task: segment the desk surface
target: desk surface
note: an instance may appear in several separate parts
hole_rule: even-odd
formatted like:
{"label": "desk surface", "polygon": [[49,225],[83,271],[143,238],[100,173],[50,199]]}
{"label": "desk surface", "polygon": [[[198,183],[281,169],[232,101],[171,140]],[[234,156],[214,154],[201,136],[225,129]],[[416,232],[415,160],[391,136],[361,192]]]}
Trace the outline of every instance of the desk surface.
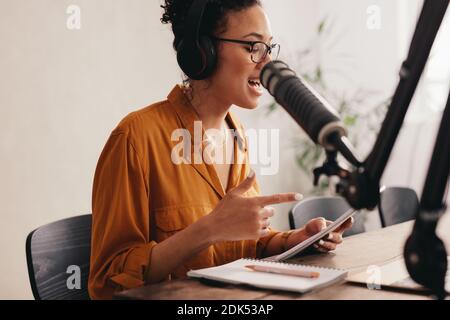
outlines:
{"label": "desk surface", "polygon": [[[366,287],[353,284],[346,282],[328,287],[316,292],[301,294],[269,290],[254,289],[246,287],[229,285],[225,287],[216,287],[205,285],[195,280],[188,279],[184,280],[174,280],[124,291],[115,296],[119,299],[142,299],[146,300],[173,299],[201,300],[208,299],[330,299],[428,299],[425,295],[406,292],[382,290],[371,290]],[[349,237],[338,248],[334,253],[313,255],[292,259],[289,262],[345,269],[349,269],[349,271],[364,270],[371,265],[379,265],[402,256],[403,246],[412,229],[412,221],[401,224]],[[446,244],[447,248],[450,248],[450,217],[447,213],[441,220],[438,229],[438,233]]]}

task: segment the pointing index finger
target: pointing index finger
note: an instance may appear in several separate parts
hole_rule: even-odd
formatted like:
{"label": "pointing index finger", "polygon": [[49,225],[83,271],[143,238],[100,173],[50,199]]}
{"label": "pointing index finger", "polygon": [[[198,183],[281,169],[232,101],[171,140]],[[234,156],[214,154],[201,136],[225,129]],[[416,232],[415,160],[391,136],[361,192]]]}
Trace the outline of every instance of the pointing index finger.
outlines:
{"label": "pointing index finger", "polygon": [[258,203],[259,205],[264,206],[272,204],[275,204],[287,202],[300,201],[303,197],[301,194],[292,192],[290,193],[285,193],[277,194],[266,196],[259,196],[254,198]]}

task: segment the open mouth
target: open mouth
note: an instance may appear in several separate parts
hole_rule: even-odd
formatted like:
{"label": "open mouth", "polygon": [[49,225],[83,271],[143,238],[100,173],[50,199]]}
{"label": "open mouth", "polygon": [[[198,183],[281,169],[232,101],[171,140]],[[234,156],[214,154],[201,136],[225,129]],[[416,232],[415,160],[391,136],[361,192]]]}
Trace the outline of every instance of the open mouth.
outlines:
{"label": "open mouth", "polygon": [[248,84],[252,87],[256,88],[260,88],[261,85],[259,80],[253,79],[249,79],[248,82]]}
{"label": "open mouth", "polygon": [[248,79],[248,86],[252,95],[259,97],[260,96],[263,94],[263,90],[260,82],[258,78],[251,78],[253,79]]}

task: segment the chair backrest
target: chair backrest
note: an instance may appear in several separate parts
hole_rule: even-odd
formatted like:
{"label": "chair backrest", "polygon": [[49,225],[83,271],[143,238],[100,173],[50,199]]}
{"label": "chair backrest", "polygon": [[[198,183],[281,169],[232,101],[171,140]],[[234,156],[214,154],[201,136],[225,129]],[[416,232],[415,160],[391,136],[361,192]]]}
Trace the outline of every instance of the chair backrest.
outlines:
{"label": "chair backrest", "polygon": [[91,233],[91,228],[92,214],[74,217],[54,222],[43,226],[31,232],[26,239],[26,253],[29,277],[32,290],[35,299],[40,300],[84,300],[89,299],[87,287],[90,261]]}
{"label": "chair backrest", "polygon": [[[289,220],[291,229],[299,228],[306,224],[309,220],[320,217],[333,221],[335,220],[344,213],[351,208],[351,207],[343,197],[311,197],[300,202],[293,208],[289,214]],[[344,232],[343,236],[348,236],[364,232],[365,231],[364,222],[360,213],[359,212],[354,215],[355,220],[352,228]]]}
{"label": "chair backrest", "polygon": [[379,210],[381,223],[382,227],[385,227],[411,220],[415,218],[419,205],[419,201],[416,192],[412,189],[404,187],[388,187],[380,193],[380,200],[378,208]]}

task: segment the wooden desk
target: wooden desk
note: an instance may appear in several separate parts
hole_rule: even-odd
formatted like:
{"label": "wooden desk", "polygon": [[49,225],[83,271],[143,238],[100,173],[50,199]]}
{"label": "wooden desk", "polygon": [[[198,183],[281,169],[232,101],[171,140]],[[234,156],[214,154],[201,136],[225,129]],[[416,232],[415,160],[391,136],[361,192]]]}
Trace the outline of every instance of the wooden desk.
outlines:
{"label": "wooden desk", "polygon": [[[428,299],[425,295],[397,291],[377,290],[371,290],[366,287],[353,284],[346,282],[328,287],[316,292],[302,295],[293,293],[269,290],[262,290],[239,286],[216,287],[205,285],[195,280],[185,279],[187,280],[175,280],[125,291],[115,295],[119,299],[135,299],[154,300],[165,299],[170,300],[185,299],[190,300],[221,299],[225,300],[232,299],[347,299],[355,300],[360,299]],[[364,270],[371,265],[378,265],[402,256],[404,244],[412,229],[412,221],[397,225],[361,234],[346,238],[334,253],[307,256],[290,260],[290,262],[354,270]],[[440,221],[438,233],[446,244],[447,248],[450,248],[450,217],[447,213]]]}

